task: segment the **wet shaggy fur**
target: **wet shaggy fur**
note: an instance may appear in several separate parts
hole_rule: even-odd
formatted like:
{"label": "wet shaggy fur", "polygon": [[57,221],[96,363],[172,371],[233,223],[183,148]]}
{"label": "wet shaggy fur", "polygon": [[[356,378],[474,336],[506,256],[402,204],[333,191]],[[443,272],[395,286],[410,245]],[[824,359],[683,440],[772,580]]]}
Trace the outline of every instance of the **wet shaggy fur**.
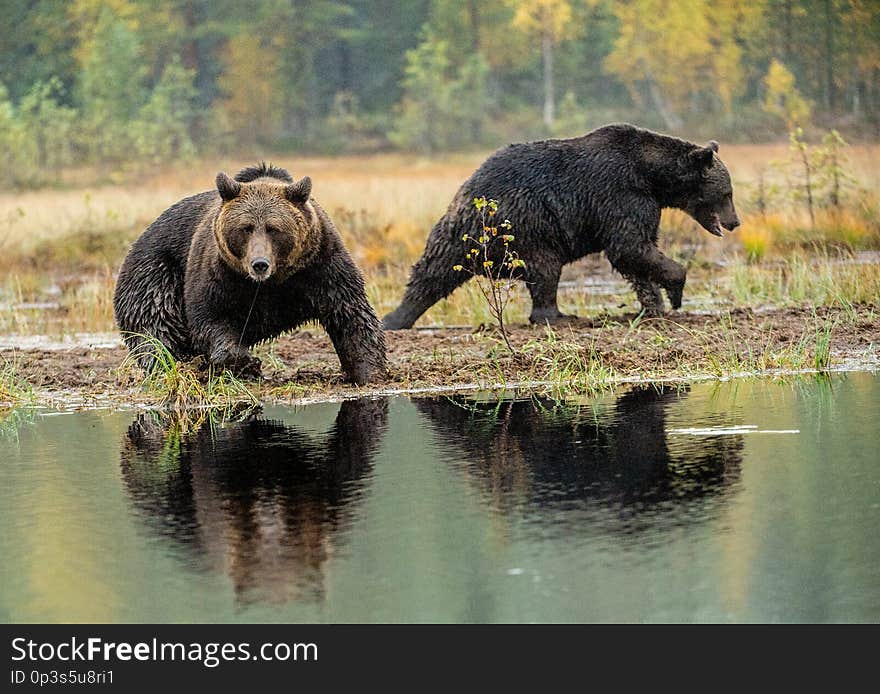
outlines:
{"label": "wet shaggy fur", "polygon": [[318,321],[330,336],[347,379],[359,385],[383,377],[386,365],[384,336],[379,321],[366,296],[363,277],[347,252],[334,225],[317,202],[310,197],[311,181],[307,177],[295,184],[286,170],[262,164],[244,169],[233,180],[221,173],[217,178],[218,190],[201,193],[176,203],[152,223],[132,247],[121,268],[114,297],[115,318],[129,348],[136,353],[141,367],[151,370],[156,357],[144,335],[156,338],[178,359],[189,359],[202,354],[212,366],[251,376],[260,375],[260,362],[247,348],[312,320]]}
{"label": "wet shaggy fur", "polygon": [[385,329],[409,328],[435,302],[447,296],[469,277],[452,269],[463,262],[466,249],[461,236],[480,230],[480,214],[472,203],[477,196],[498,200],[497,218],[510,220],[515,241],[510,245],[525,263],[523,276],[532,299],[531,321],[541,323],[567,318],[557,308],[557,288],[562,266],[588,254],[604,251],[614,268],[631,281],[644,310],[651,315],[664,311],[660,288],[665,289],[673,308],[680,308],[686,272],[683,267],[662,254],[656,246],[661,210],[668,207],[683,209],[714,235],[722,236],[722,227],[732,230],[739,224],[732,198],[732,187],[728,171],[717,155],[718,145],[714,141],[704,147],[625,124],[604,126],[580,138],[513,144],[496,152],[462,185],[445,214],[431,230],[423,256],[414,264],[401,306],[384,318]]}

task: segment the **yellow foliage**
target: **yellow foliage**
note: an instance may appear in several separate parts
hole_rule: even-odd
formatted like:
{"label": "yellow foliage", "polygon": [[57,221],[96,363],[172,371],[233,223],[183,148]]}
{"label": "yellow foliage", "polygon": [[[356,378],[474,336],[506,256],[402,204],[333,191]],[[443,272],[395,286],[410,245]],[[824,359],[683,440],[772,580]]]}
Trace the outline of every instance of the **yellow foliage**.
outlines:
{"label": "yellow foliage", "polygon": [[148,39],[180,30],[178,13],[174,12],[172,6],[164,3],[144,3],[133,0],[71,0],[65,7],[68,23],[51,22],[50,15],[45,15],[46,21],[39,26],[47,32],[36,39],[44,52],[50,52],[55,45],[66,40],[71,33],[76,36],[75,56],[80,65],[87,62],[94,47],[94,30],[102,11],[108,10],[128,28],[146,39],[142,47],[145,55],[153,58],[158,48],[159,41],[153,42]]}
{"label": "yellow foliage", "polygon": [[838,248],[855,250],[875,248],[880,244],[880,228],[869,217],[864,210],[857,208],[830,208],[816,211],[815,228],[812,228],[804,212],[800,210],[776,211],[764,215],[750,214],[743,215],[743,225],[733,236],[741,245],[750,260],[757,261],[772,255],[788,255],[793,249]]}
{"label": "yellow foliage", "polygon": [[877,39],[876,30],[880,14],[880,5],[874,0],[850,0],[841,11],[842,24],[847,28],[847,39],[852,47],[851,53],[857,65],[863,74],[870,75],[872,70],[880,70],[880,43]]}
{"label": "yellow foliage", "polygon": [[743,90],[742,51],[736,40],[738,31],[755,19],[755,11],[742,2],[706,3],[699,0],[632,0],[613,4],[613,8],[620,22],[620,32],[605,63],[605,68],[619,77],[638,101],[640,97],[638,86],[645,82],[654,85],[675,111],[680,113],[689,107],[694,94],[701,91],[716,95],[726,110],[730,110],[733,99]]}
{"label": "yellow foliage", "polygon": [[707,10],[711,31],[710,41],[713,45],[713,50],[710,56],[712,85],[726,112],[731,111],[734,98],[743,92],[745,85],[745,77],[743,65],[742,35],[751,31],[751,27],[757,22],[763,21],[763,7],[761,2],[733,1],[731,2],[711,3]]}
{"label": "yellow foliage", "polygon": [[276,136],[282,123],[282,95],[278,87],[279,79],[279,50],[266,50],[259,36],[243,34],[230,39],[227,58],[221,82],[227,94],[222,107],[234,132],[247,141],[270,140]]}
{"label": "yellow foliage", "polygon": [[764,79],[766,93],[763,108],[769,113],[776,115],[785,121],[789,130],[793,131],[798,127],[804,126],[809,122],[811,111],[811,104],[802,97],[795,84],[795,77],[781,62],[774,58],[771,62],[767,74]]}
{"label": "yellow foliage", "polygon": [[764,258],[772,247],[773,243],[773,236],[771,228],[767,225],[758,223],[753,223],[743,226],[745,227],[738,232],[737,237],[743,248],[749,260],[754,261],[760,260]]}
{"label": "yellow foliage", "polygon": [[527,34],[534,34],[550,38],[554,43],[573,38],[581,33],[583,29],[579,24],[573,21],[573,11],[571,2],[567,0],[515,0],[515,12],[512,22],[513,27]]}
{"label": "yellow foliage", "polygon": [[875,246],[880,238],[880,228],[872,224],[861,214],[855,210],[846,208],[836,209],[833,208],[817,212],[816,222],[817,228],[822,232],[822,236],[826,244],[834,246],[841,246],[854,249],[868,248]]}

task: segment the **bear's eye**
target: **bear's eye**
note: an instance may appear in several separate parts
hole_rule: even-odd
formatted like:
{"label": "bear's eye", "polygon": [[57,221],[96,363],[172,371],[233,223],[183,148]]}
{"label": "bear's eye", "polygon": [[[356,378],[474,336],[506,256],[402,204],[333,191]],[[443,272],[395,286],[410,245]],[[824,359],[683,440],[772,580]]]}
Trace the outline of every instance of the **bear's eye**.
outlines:
{"label": "bear's eye", "polygon": [[272,235],[277,233],[278,231],[275,227],[268,225],[266,227],[266,233]]}
{"label": "bear's eye", "polygon": [[245,234],[251,234],[254,230],[254,229],[253,225],[248,225],[242,228],[242,232]]}

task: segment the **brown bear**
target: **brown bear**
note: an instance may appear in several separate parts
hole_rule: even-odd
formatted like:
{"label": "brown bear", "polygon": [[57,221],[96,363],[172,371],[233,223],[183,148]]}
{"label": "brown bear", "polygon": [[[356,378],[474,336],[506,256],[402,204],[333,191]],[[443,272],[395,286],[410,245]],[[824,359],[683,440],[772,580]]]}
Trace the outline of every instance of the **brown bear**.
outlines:
{"label": "brown bear", "polygon": [[656,245],[662,208],[682,208],[713,235],[723,236],[722,227],[733,231],[738,225],[729,173],[717,154],[719,145],[713,141],[704,147],[622,123],[599,128],[579,138],[509,145],[490,156],[458,191],[445,214],[431,230],[422,257],[414,264],[401,305],[383,319],[385,329],[409,328],[427,309],[461,285],[470,275],[452,269],[462,263],[466,249],[461,237],[481,228],[480,212],[474,208],[476,196],[498,200],[498,215],[512,222],[516,251],[525,263],[523,275],[532,299],[531,322],[544,323],[567,318],[557,308],[557,288],[562,266],[592,253],[604,251],[613,267],[631,282],[646,313],[655,315],[664,309],[660,287],[665,289],[674,308],[680,308],[686,269],[661,253]]}
{"label": "brown bear", "polygon": [[377,317],[366,296],[364,281],[327,214],[310,195],[312,184],[308,176],[294,183],[287,171],[264,163],[243,170],[233,179],[221,172],[216,179],[217,190],[201,193],[176,203],[153,222],[133,245],[120,270],[114,297],[115,318],[127,344],[146,371],[155,366],[155,344],[143,337],[154,337],[178,360],[203,355],[212,367],[228,368],[242,375],[259,376],[260,360],[249,353],[247,348],[312,320],[318,321],[330,335],[347,379],[360,385],[383,377],[386,363],[384,335]]}

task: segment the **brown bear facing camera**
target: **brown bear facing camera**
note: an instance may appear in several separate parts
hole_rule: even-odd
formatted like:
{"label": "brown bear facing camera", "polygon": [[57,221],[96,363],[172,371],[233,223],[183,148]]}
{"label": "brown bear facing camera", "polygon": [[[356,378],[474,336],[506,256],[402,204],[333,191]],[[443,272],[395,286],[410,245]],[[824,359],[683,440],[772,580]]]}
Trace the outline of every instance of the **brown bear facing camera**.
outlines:
{"label": "brown bear facing camera", "polygon": [[114,298],[115,317],[127,345],[147,372],[156,364],[157,340],[179,361],[203,355],[211,366],[258,377],[261,362],[247,350],[256,344],[316,319],[330,336],[347,379],[359,385],[382,378],[386,364],[384,335],[377,317],[366,296],[363,277],[352,260],[331,220],[310,194],[312,185],[308,176],[296,182],[283,169],[263,164],[246,168],[232,178],[221,172],[216,178],[217,190],[198,194],[176,203],[153,222],[133,245],[120,270]]}

